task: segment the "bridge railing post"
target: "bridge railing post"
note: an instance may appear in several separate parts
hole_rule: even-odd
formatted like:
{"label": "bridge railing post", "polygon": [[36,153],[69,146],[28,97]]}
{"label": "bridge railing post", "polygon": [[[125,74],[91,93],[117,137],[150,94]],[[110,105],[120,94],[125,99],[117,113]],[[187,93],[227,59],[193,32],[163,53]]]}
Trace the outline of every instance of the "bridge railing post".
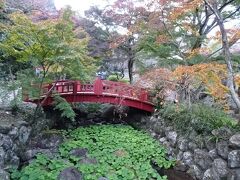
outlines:
{"label": "bridge railing post", "polygon": [[81,91],[81,85],[80,81],[74,81],[74,83],[73,94],[77,94],[78,90],[78,86],[79,87],[79,91]]}
{"label": "bridge railing post", "polygon": [[103,91],[103,85],[102,80],[98,77],[95,81],[93,87],[94,94],[98,95],[102,95]]}

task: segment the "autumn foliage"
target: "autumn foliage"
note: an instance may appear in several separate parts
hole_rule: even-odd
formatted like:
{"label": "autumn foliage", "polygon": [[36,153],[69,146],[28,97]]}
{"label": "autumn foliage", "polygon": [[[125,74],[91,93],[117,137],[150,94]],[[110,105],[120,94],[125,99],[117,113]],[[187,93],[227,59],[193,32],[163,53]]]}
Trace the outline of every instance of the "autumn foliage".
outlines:
{"label": "autumn foliage", "polygon": [[[154,95],[160,99],[164,100],[165,99],[169,99],[169,95],[174,97],[178,100],[183,98],[177,96],[182,96],[183,92],[188,94],[192,96],[199,96],[199,93],[203,93],[211,95],[218,102],[223,105],[225,105],[226,97],[227,92],[228,94],[228,89],[224,83],[227,75],[226,66],[222,64],[212,63],[204,63],[202,64],[198,64],[191,66],[179,66],[171,72],[169,69],[163,68],[159,68],[148,72],[144,74],[136,84],[138,86],[148,88],[152,87],[158,90]],[[236,78],[240,81],[240,77]],[[196,90],[201,88],[201,90],[199,91]],[[178,95],[174,94],[177,93]]]}
{"label": "autumn foliage", "polygon": [[177,82],[185,83],[186,87],[185,88],[191,89],[195,89],[202,85],[206,88],[206,93],[212,95],[215,99],[219,100],[224,99],[225,96],[228,91],[228,88],[223,84],[223,80],[225,80],[227,74],[225,65],[213,63],[207,63],[203,64],[198,64],[191,66],[180,66],[175,69],[173,73],[174,77],[175,77]]}

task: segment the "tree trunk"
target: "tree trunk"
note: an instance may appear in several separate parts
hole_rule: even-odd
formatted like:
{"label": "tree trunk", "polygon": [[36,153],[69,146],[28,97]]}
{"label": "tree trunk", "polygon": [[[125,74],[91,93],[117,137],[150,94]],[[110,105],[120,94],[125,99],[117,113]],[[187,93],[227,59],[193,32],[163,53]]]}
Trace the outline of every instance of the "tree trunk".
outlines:
{"label": "tree trunk", "polygon": [[128,48],[128,59],[129,57],[128,61],[128,65],[129,79],[130,84],[132,84],[133,80],[133,68],[135,57],[135,53],[133,47],[134,38],[132,37],[130,37],[128,41],[128,46],[127,44]]}
{"label": "tree trunk", "polygon": [[133,80],[133,70],[134,58],[131,58],[130,56],[128,63],[129,79],[130,84],[132,84]]}
{"label": "tree trunk", "polygon": [[238,109],[239,111],[240,109],[240,100],[238,95],[235,91],[234,84],[234,75],[232,63],[230,50],[229,49],[229,43],[225,27],[224,26],[223,18],[216,5],[217,5],[215,2],[215,7],[210,4],[210,3],[206,1],[206,2],[211,10],[215,14],[218,25],[219,26],[222,37],[222,46],[225,58],[225,62],[227,66],[227,72],[228,70],[227,79],[227,84],[231,94],[231,96]]}

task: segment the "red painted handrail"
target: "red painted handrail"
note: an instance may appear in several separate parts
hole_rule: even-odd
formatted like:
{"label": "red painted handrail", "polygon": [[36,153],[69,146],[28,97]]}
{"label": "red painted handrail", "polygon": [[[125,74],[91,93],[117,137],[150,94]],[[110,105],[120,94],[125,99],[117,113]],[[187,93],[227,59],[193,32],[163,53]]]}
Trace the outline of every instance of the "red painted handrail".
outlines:
{"label": "red painted handrail", "polygon": [[[64,96],[68,95],[75,96],[86,96],[93,95],[97,97],[114,97],[122,99],[130,99],[135,101],[139,103],[139,108],[139,109],[143,109],[141,102],[142,103],[152,104],[150,99],[149,98],[148,93],[149,92],[144,89],[127,84],[126,83],[109,81],[105,80],[101,80],[100,78],[97,78],[92,85],[89,83],[83,84],[79,81],[68,80],[58,81],[53,83],[47,84],[44,85],[42,89],[42,97],[45,97],[49,91],[54,86],[52,93],[52,94],[56,94],[57,93]],[[26,96],[25,101],[31,101],[31,99]],[[135,102],[133,107],[138,107]],[[36,100],[32,100],[33,102]],[[150,108],[148,107],[148,109],[152,109]]]}

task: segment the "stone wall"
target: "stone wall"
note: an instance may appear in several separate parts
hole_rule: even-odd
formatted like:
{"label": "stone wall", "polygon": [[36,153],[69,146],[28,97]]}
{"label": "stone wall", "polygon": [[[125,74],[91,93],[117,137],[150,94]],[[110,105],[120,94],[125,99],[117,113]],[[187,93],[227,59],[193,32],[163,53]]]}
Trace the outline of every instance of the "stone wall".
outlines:
{"label": "stone wall", "polygon": [[187,135],[183,135],[177,132],[173,127],[166,125],[165,121],[159,117],[153,117],[149,118],[141,118],[141,121],[136,124],[138,128],[144,129],[151,133],[151,135],[167,148],[167,152],[170,159],[177,159],[175,170],[186,172],[191,175],[194,179],[213,180],[229,179],[230,180],[240,180],[240,132],[234,134],[230,129],[226,128],[222,128],[217,130],[213,130],[211,135],[205,136],[200,137],[196,132],[192,132]]}
{"label": "stone wall", "polygon": [[31,118],[34,112],[35,106],[31,104],[22,104],[18,112],[12,111],[12,109],[4,107],[4,109],[0,109],[0,180],[6,180],[10,179],[8,172],[13,168],[18,168],[21,164],[19,163],[23,162],[23,157],[25,157],[27,148],[29,145],[29,140],[48,126],[49,128],[51,125],[51,120],[48,120],[43,117],[38,118],[33,122]]}

